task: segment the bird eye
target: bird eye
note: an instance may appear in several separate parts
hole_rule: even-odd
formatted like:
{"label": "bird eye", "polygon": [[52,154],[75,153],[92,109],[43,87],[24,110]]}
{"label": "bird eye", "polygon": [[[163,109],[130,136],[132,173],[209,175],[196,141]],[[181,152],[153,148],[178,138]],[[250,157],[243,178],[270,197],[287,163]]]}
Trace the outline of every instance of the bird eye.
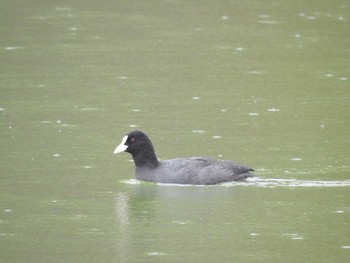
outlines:
{"label": "bird eye", "polygon": [[136,139],[134,138],[130,138],[129,142],[131,143],[135,143],[136,141]]}

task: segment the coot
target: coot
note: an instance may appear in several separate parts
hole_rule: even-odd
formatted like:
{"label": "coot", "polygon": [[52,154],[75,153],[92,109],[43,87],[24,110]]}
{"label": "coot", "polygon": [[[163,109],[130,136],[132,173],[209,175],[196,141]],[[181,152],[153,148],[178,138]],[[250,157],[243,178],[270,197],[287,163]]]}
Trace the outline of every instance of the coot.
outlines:
{"label": "coot", "polygon": [[216,160],[205,157],[200,157],[178,158],[162,161],[158,161],[151,141],[147,135],[141,131],[134,130],[123,137],[121,144],[116,147],[113,153],[128,152],[132,155],[136,168],[136,178],[140,180],[163,183],[176,184],[211,185],[225,182],[242,180],[255,175],[250,172],[255,170],[250,168],[233,162],[228,160]]}

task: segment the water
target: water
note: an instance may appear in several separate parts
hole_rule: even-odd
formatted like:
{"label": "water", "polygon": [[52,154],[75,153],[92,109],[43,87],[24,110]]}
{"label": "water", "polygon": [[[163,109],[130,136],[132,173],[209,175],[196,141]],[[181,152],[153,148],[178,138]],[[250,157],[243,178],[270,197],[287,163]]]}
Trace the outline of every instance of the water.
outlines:
{"label": "water", "polygon": [[[0,262],[309,262],[348,262],[350,257],[349,196],[350,117],[349,100],[349,4],[345,1],[262,1],[190,1],[98,1],[72,1],[42,2],[2,1],[0,11],[0,133],[1,156],[0,199]],[[259,177],[240,183],[229,183],[218,186],[180,186],[145,183],[133,179],[133,164],[126,153],[115,156],[112,152],[126,132],[136,128],[146,131],[151,136],[159,159],[201,155],[234,160],[254,168]]]}

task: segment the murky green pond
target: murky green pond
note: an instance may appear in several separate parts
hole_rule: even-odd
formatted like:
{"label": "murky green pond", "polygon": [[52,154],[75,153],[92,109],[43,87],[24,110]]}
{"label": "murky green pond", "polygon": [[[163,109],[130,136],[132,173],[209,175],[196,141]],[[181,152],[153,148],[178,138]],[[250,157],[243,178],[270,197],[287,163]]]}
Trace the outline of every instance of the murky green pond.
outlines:
{"label": "murky green pond", "polygon": [[[0,262],[350,262],[350,70],[350,5],[348,1],[272,1],[185,1],[181,0],[133,1],[4,1],[0,3],[0,143],[1,150],[0,201]],[[259,177],[242,183],[231,183],[215,186],[173,186],[140,182],[133,179],[134,167],[128,154],[112,155],[113,150],[125,133],[136,128],[147,132],[153,140],[158,157],[162,159],[201,155],[233,160],[255,168]]]}

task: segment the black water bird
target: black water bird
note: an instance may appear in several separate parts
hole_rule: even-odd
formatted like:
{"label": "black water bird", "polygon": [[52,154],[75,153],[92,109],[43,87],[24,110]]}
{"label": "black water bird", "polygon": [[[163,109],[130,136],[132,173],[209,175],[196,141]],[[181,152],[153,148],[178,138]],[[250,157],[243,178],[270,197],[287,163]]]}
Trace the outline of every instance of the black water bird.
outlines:
{"label": "black water bird", "polygon": [[136,168],[135,174],[137,179],[154,182],[173,184],[211,185],[226,182],[243,180],[249,177],[256,176],[250,172],[255,170],[228,160],[217,160],[205,157],[200,157],[178,158],[161,161],[158,160],[151,141],[145,133],[136,130],[129,133],[123,137],[121,144],[118,145],[113,153],[128,152],[132,155]]}

